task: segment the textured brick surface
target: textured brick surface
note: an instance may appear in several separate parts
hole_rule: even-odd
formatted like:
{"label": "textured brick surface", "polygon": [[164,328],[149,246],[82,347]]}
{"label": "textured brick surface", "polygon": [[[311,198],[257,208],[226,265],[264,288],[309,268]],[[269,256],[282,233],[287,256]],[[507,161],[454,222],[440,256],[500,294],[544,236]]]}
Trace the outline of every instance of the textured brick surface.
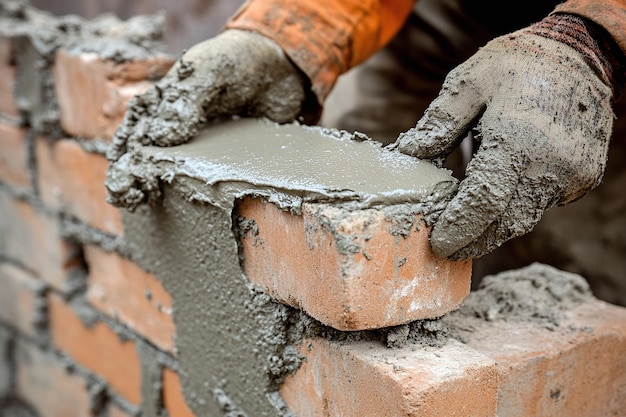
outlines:
{"label": "textured brick surface", "polygon": [[141,373],[139,359],[135,345],[132,341],[123,341],[104,322],[98,322],[89,328],[85,326],[78,315],[57,295],[51,294],[49,298],[50,324],[53,343],[60,350],[66,353],[78,363],[104,378],[113,390],[137,406],[140,402]]}
{"label": "textured brick surface", "polygon": [[469,338],[468,345],[497,361],[500,381],[498,408],[498,417],[528,416],[543,417],[559,417],[574,416],[581,417],[622,416],[626,407],[626,309],[594,300],[571,311],[559,327],[551,330],[535,323],[507,322],[493,322],[479,328]]}
{"label": "textured brick surface", "polygon": [[29,170],[27,145],[25,137],[26,130],[4,121],[0,121],[0,149],[3,149],[0,153],[0,181],[9,185],[23,189],[32,189],[31,179]]}
{"label": "textured brick surface", "polygon": [[123,118],[127,103],[134,95],[144,92],[151,84],[148,79],[160,78],[171,66],[173,62],[169,57],[154,57],[147,60],[119,63],[109,60],[103,60],[95,53],[86,53],[74,55],[62,49],[57,52],[53,71],[55,84],[60,110],[61,123],[65,131],[73,135],[89,138],[111,138]]}
{"label": "textured brick surface", "polygon": [[167,368],[163,368],[163,398],[164,406],[170,417],[193,417],[194,415],[189,408],[186,403],[182,393],[180,380],[177,374],[173,371]]}
{"label": "textured brick surface", "polygon": [[19,343],[16,350],[16,364],[17,368],[16,385],[17,394],[37,411],[41,417],[83,417],[91,415],[89,411],[89,398],[85,381],[74,374],[69,373],[67,369],[63,367],[62,363],[49,352],[43,352],[31,345],[24,343]]}
{"label": "textured brick surface", "polygon": [[89,271],[89,275],[87,297],[90,303],[100,310],[117,319],[142,335],[161,349],[172,351],[174,347],[174,337],[175,329],[171,314],[171,298],[154,275],[148,273],[132,262],[121,257],[115,253],[107,252],[97,246],[86,246],[85,251],[85,256]]}
{"label": "textured brick surface", "polygon": [[470,291],[471,261],[454,262],[437,257],[430,248],[427,229],[413,227],[406,238],[394,232],[396,226],[380,210],[372,209],[351,211],[323,204],[303,204],[303,216],[293,215],[259,199],[246,199],[238,208],[238,214],[247,220],[241,226],[246,233],[242,240],[244,272],[250,281],[263,287],[274,297],[293,306],[299,307],[323,323],[341,330],[356,330],[396,325],[418,319],[438,317],[458,307]]}
{"label": "textured brick surface", "polygon": [[14,90],[16,75],[16,69],[14,63],[14,52],[10,40],[6,38],[0,38],[0,113],[15,117],[19,116],[19,111],[16,104]]}
{"label": "textured brick surface", "polygon": [[60,238],[60,229],[56,218],[39,212],[26,202],[11,197],[0,192],[0,212],[2,216],[0,223],[0,255],[16,261],[32,272],[45,282],[62,291],[66,288],[67,271],[78,262],[76,247]]}
{"label": "textured brick surface", "polygon": [[2,288],[0,291],[0,320],[29,336],[35,337],[38,325],[41,325],[44,318],[45,299],[42,292],[44,285],[41,281],[36,279],[30,274],[13,265],[6,263],[0,263],[0,281]]}
{"label": "textured brick surface", "polygon": [[107,192],[104,183],[108,163],[105,157],[101,155],[87,152],[76,142],[71,140],[62,140],[52,143],[46,140],[39,138],[36,143],[36,152],[38,164],[38,184],[44,202],[55,209],[64,211],[75,216],[91,226],[113,234],[122,234],[123,228],[119,211],[107,203]]}
{"label": "textured brick surface", "polygon": [[364,416],[425,417],[455,416],[462,417],[495,417],[497,396],[497,375],[494,361],[454,340],[440,348],[408,347],[401,349],[389,349],[375,342],[363,342],[341,343],[318,339],[303,341],[300,350],[307,359],[294,375],[289,375],[279,391],[294,414],[299,417],[329,416],[358,417]]}

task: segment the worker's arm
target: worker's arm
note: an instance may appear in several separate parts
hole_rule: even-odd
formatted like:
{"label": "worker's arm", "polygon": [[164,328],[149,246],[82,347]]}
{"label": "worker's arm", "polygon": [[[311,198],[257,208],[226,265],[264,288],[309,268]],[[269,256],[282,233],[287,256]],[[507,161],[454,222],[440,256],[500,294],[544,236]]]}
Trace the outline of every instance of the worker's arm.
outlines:
{"label": "worker's arm", "polygon": [[294,63],[308,76],[313,91],[321,105],[340,75],[362,62],[379,50],[396,34],[409,15],[416,0],[253,0],[248,2],[226,23],[226,28],[234,28],[255,31],[277,42]]}
{"label": "worker's arm", "polygon": [[466,170],[466,177],[434,227],[431,236],[431,245],[439,255],[458,259],[483,256],[509,239],[530,232],[548,208],[576,200],[600,183],[605,168],[614,115],[612,106],[623,88],[626,74],[626,58],[624,51],[626,32],[626,1],[584,1],[564,2],[551,16],[525,29],[494,39],[468,60],[450,72],[439,95],[431,104],[415,127],[399,137],[395,145],[403,152],[422,158],[437,160],[444,159],[469,131],[473,130],[479,146]]}

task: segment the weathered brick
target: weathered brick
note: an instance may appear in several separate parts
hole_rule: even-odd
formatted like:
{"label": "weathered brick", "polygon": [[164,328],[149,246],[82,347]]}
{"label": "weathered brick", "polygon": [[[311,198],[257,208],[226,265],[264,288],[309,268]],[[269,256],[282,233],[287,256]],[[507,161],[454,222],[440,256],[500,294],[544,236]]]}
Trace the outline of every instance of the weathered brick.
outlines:
{"label": "weathered brick", "polygon": [[60,350],[66,353],[79,364],[104,378],[112,389],[136,405],[140,404],[141,396],[140,390],[141,384],[141,375],[139,358],[136,349],[135,343],[129,340],[123,340],[104,323],[99,321],[87,328],[79,316],[56,294],[49,294],[49,307],[50,327],[53,343]]}
{"label": "weathered brick", "polygon": [[16,76],[16,69],[14,63],[13,48],[9,39],[5,38],[0,38],[0,113],[15,117],[19,117],[19,111],[16,103],[14,91]]}
{"label": "weathered brick", "polygon": [[181,389],[181,385],[179,377],[177,373],[168,368],[163,368],[163,398],[164,406],[170,417],[194,417],[194,413],[189,408],[183,396]]}
{"label": "weathered brick", "polygon": [[80,377],[71,373],[49,352],[44,352],[29,344],[21,342],[17,344],[15,355],[17,371],[16,382],[16,389],[18,396],[29,404],[43,417],[83,417],[91,415],[89,397],[85,381]]}
{"label": "weathered brick", "polygon": [[175,328],[171,314],[171,298],[154,275],[142,270],[139,266],[115,253],[107,252],[97,246],[86,246],[85,251],[85,256],[89,271],[87,298],[92,305],[130,327],[163,350],[173,351]]}
{"label": "weathered brick", "polygon": [[66,290],[67,278],[67,272],[79,262],[78,252],[76,247],[60,237],[60,229],[57,219],[36,210],[27,202],[13,198],[4,193],[0,193],[0,212],[2,216],[0,220],[0,255],[18,262],[48,284],[61,291]]}
{"label": "weathered brick", "polygon": [[26,130],[25,129],[4,121],[0,121],[0,148],[3,150],[0,153],[0,181],[12,186],[23,189],[32,189],[31,178],[29,168],[29,159],[26,140],[25,139]]}
{"label": "weathered brick", "polygon": [[149,80],[163,76],[173,63],[171,58],[164,56],[156,56],[149,59],[118,63],[112,60],[104,60],[95,53],[83,53],[76,55],[62,49],[57,52],[53,70],[55,85],[59,103],[61,123],[65,131],[73,135],[89,138],[110,139],[121,122],[126,111],[127,102],[135,95],[143,92],[152,85]]}
{"label": "weathered brick", "polygon": [[526,416],[543,417],[563,417],[567,416],[588,417],[623,415],[626,405],[626,308],[614,306],[597,300],[586,303],[570,311],[557,328],[548,328],[534,321],[493,321],[475,328],[468,338],[468,345],[498,362],[499,383],[498,417]]}
{"label": "weathered brick", "polygon": [[396,416],[424,416],[495,417],[497,397],[497,373],[494,361],[470,348],[452,340],[443,346],[436,348],[414,347],[410,346],[400,349],[390,349],[378,343],[363,341],[349,343],[331,342],[324,339],[303,340],[300,351],[306,359],[296,373],[288,376],[280,389],[280,393],[292,412],[299,417],[328,416]]}
{"label": "weathered brick", "polygon": [[43,296],[44,283],[27,272],[15,266],[8,263],[0,263],[0,280],[2,289],[0,292],[0,320],[13,327],[24,334],[33,337],[36,335],[38,328],[42,323],[44,319],[45,299]]}
{"label": "weathered brick", "polygon": [[246,232],[242,240],[244,272],[250,281],[265,288],[270,295],[290,305],[301,308],[325,324],[341,330],[359,330],[396,325],[419,319],[439,317],[458,307],[470,291],[471,261],[454,262],[437,257],[429,246],[427,228],[411,228],[406,237],[394,232],[394,225],[382,210],[368,209],[353,211],[320,203],[303,203],[302,216],[293,215],[259,199],[247,198],[239,205],[237,214],[246,220],[239,227]]}
{"label": "weathered brick", "polygon": [[52,142],[39,138],[36,143],[36,155],[38,163],[38,184],[42,198],[45,203],[58,210],[62,210],[73,215],[91,226],[112,234],[122,234],[123,229],[120,212],[106,201],[108,195],[104,183],[108,162],[104,156],[86,151],[76,142],[68,139]]}

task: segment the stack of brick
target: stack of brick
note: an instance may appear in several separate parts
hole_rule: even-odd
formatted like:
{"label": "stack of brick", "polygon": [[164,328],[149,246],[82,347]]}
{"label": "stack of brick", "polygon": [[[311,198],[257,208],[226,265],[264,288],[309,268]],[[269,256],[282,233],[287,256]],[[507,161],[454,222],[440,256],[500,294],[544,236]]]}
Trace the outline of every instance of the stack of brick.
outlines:
{"label": "stack of brick", "polygon": [[[190,391],[181,381],[194,369],[182,369],[172,311],[177,306],[156,276],[133,261],[120,211],[107,204],[104,182],[107,165],[104,152],[131,96],[145,89],[171,66],[173,60],[151,48],[134,58],[96,49],[93,45],[122,42],[121,49],[142,47],[119,39],[118,33],[143,27],[104,19],[92,26],[75,18],[55,18],[7,0],[0,7],[0,281],[0,412],[46,417],[203,416],[202,393]],[[443,340],[436,339],[442,322],[430,321],[458,307],[469,291],[471,265],[435,258],[428,245],[426,228],[391,238],[384,217],[376,209],[348,213],[330,203],[305,205],[302,214],[287,213],[269,202],[250,199],[239,203],[234,217],[254,221],[255,229],[241,232],[242,268],[250,281],[277,300],[298,308],[326,325],[323,331],[306,334],[295,346],[304,361],[281,380],[277,391],[292,414],[281,408],[277,415],[314,416],[619,416],[626,407],[626,310],[590,298],[570,309],[554,328],[541,322],[496,320],[489,314],[449,322],[459,332]],[[229,402],[221,389],[213,389],[213,395],[226,416],[247,415]],[[362,245],[363,251],[350,253],[338,249],[337,240],[348,237]],[[387,345],[366,331],[383,327]],[[411,339],[416,332],[433,336],[432,343]],[[334,286],[319,286],[320,278],[333,278]],[[191,346],[191,352],[219,348],[212,346]],[[155,34],[138,31],[138,43]],[[415,276],[434,278],[412,286]],[[384,259],[390,253],[389,263],[371,263],[369,259]],[[105,31],[108,24],[116,24],[117,31]],[[234,276],[232,286],[243,284]],[[323,217],[325,226],[313,224]],[[284,259],[300,260],[288,265]]]}
{"label": "stack of brick", "polygon": [[[118,48],[135,49],[154,33],[142,33],[136,22],[121,22],[111,16],[87,23],[75,17],[56,18],[17,2],[6,1],[0,5],[0,201],[0,385],[0,413],[44,416],[134,416],[145,410],[165,407],[171,416],[190,416],[180,392],[174,346],[174,326],[171,316],[171,300],[153,274],[144,271],[126,256],[120,212],[106,202],[107,193],[103,184],[108,163],[104,155],[113,132],[122,119],[129,98],[147,88],[167,71],[174,61],[159,49],[147,49],[136,59],[84,50],[100,42],[118,42]],[[140,394],[143,386],[156,382],[153,397]],[[135,43],[119,38],[119,32],[136,32]],[[103,29],[109,26],[117,27],[110,34]],[[149,17],[158,22],[161,16]]]}

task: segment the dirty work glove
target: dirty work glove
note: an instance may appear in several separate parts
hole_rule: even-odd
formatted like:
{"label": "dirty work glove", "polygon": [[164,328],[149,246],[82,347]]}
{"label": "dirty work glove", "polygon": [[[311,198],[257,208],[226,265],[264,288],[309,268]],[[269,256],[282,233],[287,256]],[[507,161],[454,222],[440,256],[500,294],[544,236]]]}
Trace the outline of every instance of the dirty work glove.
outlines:
{"label": "dirty work glove", "polygon": [[264,116],[280,123],[293,121],[300,111],[305,95],[305,79],[285,55],[279,46],[270,39],[253,32],[238,30],[226,30],[217,36],[194,46],[181,57],[163,79],[145,93],[136,97],[131,101],[123,122],[116,132],[107,157],[113,162],[134,147],[143,145],[171,146],[186,142],[197,134],[198,130],[206,121],[234,115],[251,116]]}
{"label": "dirty work glove", "polygon": [[479,146],[466,170],[466,177],[434,226],[431,235],[431,246],[438,255],[455,259],[476,258],[488,253],[509,239],[530,232],[548,208],[575,200],[600,183],[605,167],[613,119],[612,102],[624,82],[624,54],[601,28],[582,18],[566,14],[555,14],[528,28],[494,39],[470,58],[449,73],[438,96],[430,105],[415,127],[400,136],[394,145],[402,152],[416,157],[440,161],[446,157],[472,127]]}

